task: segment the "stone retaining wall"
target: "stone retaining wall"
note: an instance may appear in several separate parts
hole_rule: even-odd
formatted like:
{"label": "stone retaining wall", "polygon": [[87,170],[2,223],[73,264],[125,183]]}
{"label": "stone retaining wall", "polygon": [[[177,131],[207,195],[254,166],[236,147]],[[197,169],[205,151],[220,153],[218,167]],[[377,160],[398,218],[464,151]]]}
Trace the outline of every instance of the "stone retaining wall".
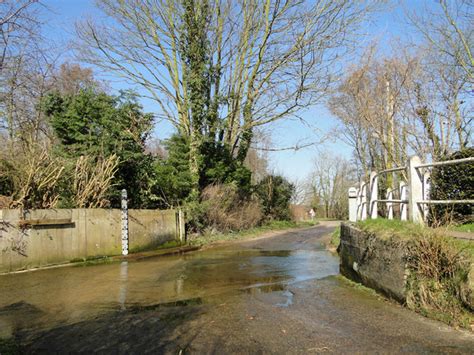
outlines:
{"label": "stone retaining wall", "polygon": [[340,270],[343,275],[355,281],[382,292],[387,295],[403,303],[406,298],[406,280],[408,273],[408,269],[406,263],[407,242],[396,241],[389,239],[382,239],[361,230],[350,224],[341,224],[341,233],[339,250],[340,260]]}

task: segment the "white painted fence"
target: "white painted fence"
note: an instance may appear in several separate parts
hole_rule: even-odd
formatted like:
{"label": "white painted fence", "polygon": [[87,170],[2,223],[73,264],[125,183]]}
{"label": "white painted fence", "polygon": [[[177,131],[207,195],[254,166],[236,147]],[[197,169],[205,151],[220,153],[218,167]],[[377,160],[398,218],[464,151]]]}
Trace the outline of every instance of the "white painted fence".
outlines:
{"label": "white painted fence", "polygon": [[[474,157],[431,163],[422,163],[418,156],[413,156],[408,161],[406,166],[371,173],[368,181],[361,181],[358,188],[353,187],[349,189],[349,220],[354,222],[360,220],[364,220],[368,218],[374,219],[379,217],[379,203],[386,203],[387,219],[394,219],[394,204],[400,205],[400,220],[408,220],[422,224],[426,221],[428,213],[428,208],[430,204],[474,204],[474,200],[432,200],[429,198],[430,184],[430,168],[437,166],[452,165],[474,162]],[[378,180],[381,175],[396,172],[405,172],[407,177],[407,182],[401,181],[398,187],[386,190],[385,199],[380,199],[378,195]],[[394,199],[394,192],[399,196],[399,199]]]}

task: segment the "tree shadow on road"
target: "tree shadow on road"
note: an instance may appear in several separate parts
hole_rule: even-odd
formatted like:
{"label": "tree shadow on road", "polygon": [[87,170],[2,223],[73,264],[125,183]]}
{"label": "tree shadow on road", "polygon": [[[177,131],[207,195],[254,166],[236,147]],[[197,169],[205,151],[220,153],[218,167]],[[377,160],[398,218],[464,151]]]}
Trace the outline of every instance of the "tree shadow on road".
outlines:
{"label": "tree shadow on road", "polygon": [[44,331],[21,331],[15,334],[19,353],[89,353],[93,352],[114,353],[179,353],[186,350],[187,346],[199,333],[187,334],[178,330],[183,324],[191,321],[203,313],[208,306],[202,303],[200,298],[148,306],[130,305],[125,309],[119,310],[87,320],[72,324],[57,327]]}

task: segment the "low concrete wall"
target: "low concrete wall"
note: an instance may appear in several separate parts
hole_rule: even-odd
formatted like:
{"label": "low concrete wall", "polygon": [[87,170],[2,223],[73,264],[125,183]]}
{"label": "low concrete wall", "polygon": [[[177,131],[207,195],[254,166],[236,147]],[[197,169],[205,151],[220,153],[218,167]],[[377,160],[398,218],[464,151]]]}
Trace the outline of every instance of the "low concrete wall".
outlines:
{"label": "low concrete wall", "polygon": [[355,281],[380,291],[391,297],[396,299],[401,302],[404,302],[406,298],[406,280],[409,273],[406,262],[407,250],[407,244],[403,242],[390,239],[386,239],[378,238],[349,224],[342,224],[339,250],[340,260],[340,270],[343,275]]}
{"label": "low concrete wall", "polygon": [[[0,213],[0,273],[33,268],[96,256],[115,255],[121,254],[121,211],[117,209],[68,209],[34,210],[23,212],[19,210],[2,209]],[[129,247],[132,252],[153,247],[178,238],[178,229],[176,211],[172,210],[129,210]],[[32,224],[24,226],[22,221],[42,221],[47,223]]]}

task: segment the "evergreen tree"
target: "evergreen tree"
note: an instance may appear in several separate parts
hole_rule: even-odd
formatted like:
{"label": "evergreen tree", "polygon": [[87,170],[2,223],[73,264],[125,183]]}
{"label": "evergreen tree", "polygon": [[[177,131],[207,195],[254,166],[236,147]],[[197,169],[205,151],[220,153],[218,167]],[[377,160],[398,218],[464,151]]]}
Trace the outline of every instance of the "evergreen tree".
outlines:
{"label": "evergreen tree", "polygon": [[49,94],[42,103],[42,108],[49,120],[59,144],[56,148],[56,154],[73,159],[85,155],[99,158],[116,154],[119,159],[119,168],[114,180],[115,185],[114,194],[110,198],[113,206],[118,208],[120,191],[124,187],[129,193],[130,207],[147,207],[154,198],[150,194],[150,186],[152,179],[152,157],[145,153],[145,143],[151,131],[153,118],[151,114],[142,113],[142,107],[137,103],[136,96],[130,92],[123,92],[117,97],[89,89],[85,89],[76,94],[68,94],[62,95],[57,92]]}

